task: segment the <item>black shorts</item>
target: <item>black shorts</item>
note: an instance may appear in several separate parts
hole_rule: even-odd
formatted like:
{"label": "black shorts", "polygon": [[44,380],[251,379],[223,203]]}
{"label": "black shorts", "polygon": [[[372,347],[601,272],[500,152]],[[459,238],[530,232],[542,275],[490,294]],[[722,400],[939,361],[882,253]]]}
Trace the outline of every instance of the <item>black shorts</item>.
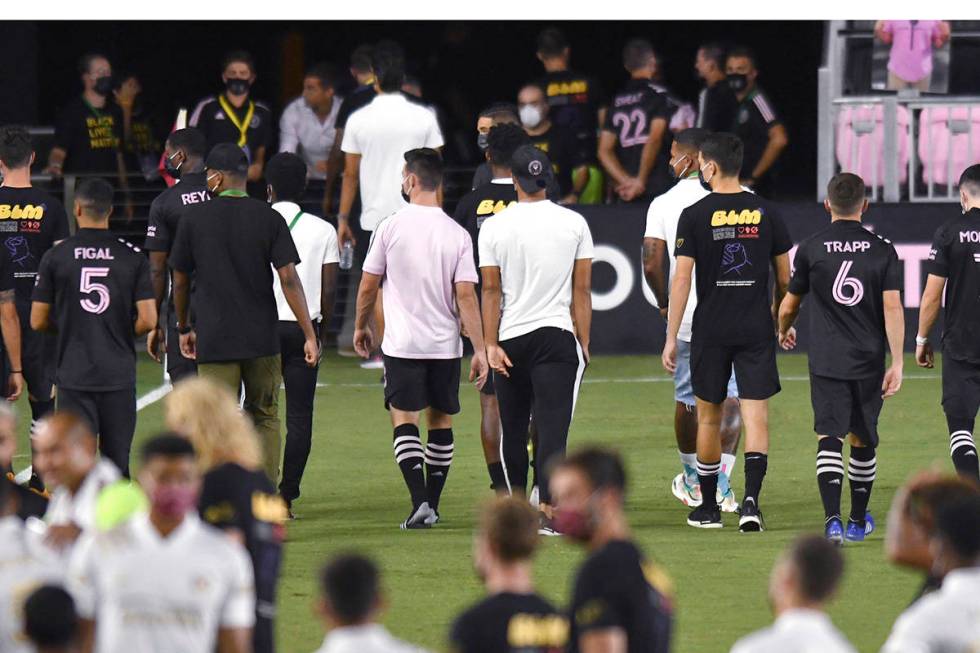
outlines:
{"label": "black shorts", "polygon": [[712,404],[722,404],[728,395],[728,385],[734,368],[740,399],[753,400],[765,400],[778,393],[781,389],[776,361],[776,339],[772,337],[756,343],[737,345],[702,344],[695,338],[691,344],[692,385],[695,396]]}
{"label": "black shorts", "polygon": [[459,391],[461,368],[461,359],[410,359],[391,357],[384,354],[384,393],[386,409],[393,408],[404,411],[419,411],[430,407],[452,416],[460,412]]}
{"label": "black shorts", "polygon": [[52,334],[34,331],[29,329],[21,329],[22,345],[22,361],[23,375],[26,382],[29,395],[40,401],[45,401],[51,399],[56,365],[56,340]]}
{"label": "black shorts", "polygon": [[883,405],[882,392],[883,372],[870,377],[846,380],[814,375],[810,375],[811,398],[814,414],[814,430],[819,435],[842,438],[849,433],[855,434],[866,446],[877,447],[879,441],[877,427],[880,414]]}
{"label": "black shorts", "polygon": [[480,390],[481,394],[492,396],[496,396],[496,392],[494,382],[494,375],[491,369],[487,376],[487,379],[484,385]]}
{"label": "black shorts", "polygon": [[942,406],[947,418],[974,420],[980,407],[980,367],[964,361],[956,360],[944,352],[942,359]]}

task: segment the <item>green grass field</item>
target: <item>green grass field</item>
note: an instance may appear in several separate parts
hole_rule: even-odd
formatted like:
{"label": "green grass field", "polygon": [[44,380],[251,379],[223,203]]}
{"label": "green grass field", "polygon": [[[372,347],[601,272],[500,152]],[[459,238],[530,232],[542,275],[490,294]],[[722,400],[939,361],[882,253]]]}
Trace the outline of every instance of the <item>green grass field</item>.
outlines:
{"label": "green grass field", "polygon": [[[429,531],[400,532],[398,525],[411,506],[391,452],[391,432],[376,371],[361,371],[353,360],[333,357],[322,365],[316,407],[314,448],[295,510],[299,518],[290,524],[279,598],[278,641],[282,653],[307,653],[318,648],[324,632],[312,613],[316,571],[331,553],[350,550],[368,553],[381,563],[389,606],[383,620],[396,635],[434,650],[445,650],[447,628],[454,616],[482,593],[470,563],[471,536],[480,502],[491,495],[478,434],[479,408],[476,390],[461,388],[462,410],[456,425],[456,456],[442,501],[443,523]],[[667,567],[676,584],[676,625],[673,650],[679,653],[710,653],[728,650],[737,638],[770,622],[766,591],[770,566],[782,547],[799,532],[821,530],[823,517],[814,476],[815,444],[804,355],[781,356],[783,392],[772,401],[770,462],[761,502],[769,530],[761,535],[740,535],[735,516],[726,516],[724,530],[700,531],[686,526],[684,509],[670,493],[670,481],[679,469],[672,427],[673,388],[656,357],[597,357],[587,374],[569,440],[570,448],[594,442],[619,449],[626,459],[629,475],[628,515],[643,550]],[[936,464],[951,471],[940,397],[938,370],[920,370],[908,359],[902,393],[887,402],[882,416],[878,474],[871,505],[880,529],[862,545],[846,547],[847,569],[843,591],[831,610],[833,619],[860,651],[878,651],[896,617],[911,600],[919,579],[889,566],[882,555],[884,518],[894,492],[912,470]],[[543,542],[537,561],[536,576],[541,592],[559,604],[567,602],[574,569],[582,556],[581,550],[556,538]],[[162,423],[162,403],[147,406],[139,415],[137,441],[157,431]],[[140,363],[140,396],[160,385],[160,369],[144,357]],[[741,496],[743,475],[741,454],[733,483]]]}

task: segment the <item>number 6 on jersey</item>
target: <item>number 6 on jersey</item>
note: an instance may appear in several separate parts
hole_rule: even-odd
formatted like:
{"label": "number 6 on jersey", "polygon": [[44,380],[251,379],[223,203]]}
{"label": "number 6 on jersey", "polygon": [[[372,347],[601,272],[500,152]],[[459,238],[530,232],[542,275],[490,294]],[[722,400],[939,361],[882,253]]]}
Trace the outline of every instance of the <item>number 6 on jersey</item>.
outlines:
{"label": "number 6 on jersey", "polygon": [[855,306],[860,303],[864,295],[864,287],[862,283],[859,279],[847,276],[854,262],[850,260],[844,260],[841,265],[835,280],[832,290],[833,297],[838,303],[848,307]]}

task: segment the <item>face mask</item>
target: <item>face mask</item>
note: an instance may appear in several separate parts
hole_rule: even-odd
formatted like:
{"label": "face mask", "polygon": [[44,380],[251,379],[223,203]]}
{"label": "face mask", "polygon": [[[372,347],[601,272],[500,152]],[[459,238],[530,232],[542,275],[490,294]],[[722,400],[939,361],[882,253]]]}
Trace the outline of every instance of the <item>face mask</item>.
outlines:
{"label": "face mask", "polygon": [[152,510],[160,515],[171,518],[181,517],[194,508],[197,500],[197,495],[195,487],[166,485],[157,487],[150,498]]}
{"label": "face mask", "polygon": [[240,96],[248,93],[251,84],[249,80],[245,79],[234,78],[230,79],[227,79],[225,83],[227,91],[231,94]]}
{"label": "face mask", "polygon": [[173,159],[180,153],[176,152],[165,160],[164,165],[166,171],[168,175],[175,179],[180,179],[180,168],[183,163],[183,161],[175,166],[173,163]]}
{"label": "face mask", "polygon": [[524,126],[532,129],[538,126],[541,122],[543,117],[540,109],[533,105],[525,105],[521,107],[520,106],[519,115],[521,122]]}
{"label": "face mask", "polygon": [[678,173],[676,167],[680,162],[689,157],[686,155],[684,155],[676,161],[671,161],[669,164],[669,172],[672,179],[677,180],[681,178],[687,171],[687,166],[685,166],[684,172]]}
{"label": "face mask", "polygon": [[738,93],[746,89],[748,85],[748,77],[746,74],[738,73],[727,74],[727,81],[731,90]]}
{"label": "face mask", "polygon": [[477,140],[477,145],[481,152],[485,152],[488,148],[488,133],[478,133]]}
{"label": "face mask", "polygon": [[564,536],[576,541],[585,542],[591,538],[592,532],[591,517],[584,511],[558,508],[555,512],[554,519],[555,528]]}
{"label": "face mask", "polygon": [[408,177],[403,179],[401,186],[400,193],[402,198],[406,203],[410,203],[410,195],[411,187],[407,191],[405,187],[407,180],[408,182]]}
{"label": "face mask", "polygon": [[112,92],[113,80],[111,76],[103,76],[98,78],[97,78],[93,89],[96,93],[104,97],[108,96]]}
{"label": "face mask", "polygon": [[702,167],[698,172],[699,181],[702,187],[709,192],[713,190],[708,181],[704,176]]}
{"label": "face mask", "polygon": [[206,178],[208,189],[211,194],[215,194],[220,184],[214,186],[212,189],[210,185],[211,180],[220,176],[219,174],[215,174]]}

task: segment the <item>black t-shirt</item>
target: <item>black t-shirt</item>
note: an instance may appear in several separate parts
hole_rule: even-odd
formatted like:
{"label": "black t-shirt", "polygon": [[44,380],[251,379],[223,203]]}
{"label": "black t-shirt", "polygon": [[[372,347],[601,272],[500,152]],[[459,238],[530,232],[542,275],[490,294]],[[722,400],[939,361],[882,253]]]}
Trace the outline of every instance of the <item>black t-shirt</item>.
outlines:
{"label": "black t-shirt", "polygon": [[837,379],[861,379],[880,374],[884,371],[886,344],[883,291],[901,291],[903,282],[902,273],[896,251],[890,242],[865,229],[858,221],[838,220],[800,244],[794,262],[795,271],[788,290],[796,295],[813,294],[813,304],[810,308],[810,346],[809,367],[812,374]]}
{"label": "black t-shirt", "polygon": [[205,203],[187,206],[172,248],[169,262],[172,268],[195,276],[195,327],[197,338],[197,359],[198,363],[244,360],[279,354],[279,341],[277,333],[278,313],[273,287],[273,267],[279,269],[291,263],[298,264],[300,260],[286,223],[280,214],[264,202],[248,197],[219,196]]}
{"label": "black t-shirt", "polygon": [[20,312],[29,314],[30,304],[38,268],[42,257],[57,241],[67,238],[69,234],[69,226],[67,214],[61,202],[46,192],[36,188],[22,188],[0,187],[0,236],[5,257],[9,261],[10,271],[15,281],[16,299]]}
{"label": "black t-shirt", "polygon": [[[769,131],[772,127],[781,124],[781,120],[766,95],[760,89],[755,89],[748,94],[737,106],[735,113],[735,120],[730,130],[743,141],[744,148],[743,163],[740,175],[744,178],[749,177],[760,160],[769,140]],[[766,175],[772,172],[771,168]]]}
{"label": "black t-shirt", "polygon": [[578,651],[578,638],[589,631],[618,628],[626,632],[628,653],[665,653],[670,650],[673,614],[671,581],[665,572],[657,565],[645,559],[642,553],[631,541],[612,541],[590,555],[579,570],[575,582],[571,612],[571,630],[568,651],[574,653]]}
{"label": "black t-shirt", "polygon": [[[256,612],[259,617],[271,621],[275,613],[276,591],[280,570],[285,530],[284,525],[287,514],[286,506],[263,471],[246,469],[234,463],[225,463],[205,473],[198,506],[201,518],[208,523],[223,530],[238,530],[245,539],[245,547],[250,556],[255,574]],[[270,653],[273,649],[273,628],[256,628],[254,646],[256,653]]]}
{"label": "black t-shirt", "polygon": [[106,230],[96,229],[79,229],[76,233],[48,251],[41,260],[32,301],[52,304],[53,321],[57,330],[57,360],[56,383],[58,387],[86,391],[112,391],[134,386],[136,361],[133,327],[137,301],[154,299],[147,258],[138,248]]}
{"label": "black t-shirt", "polygon": [[0,482],[4,482],[8,483],[13,494],[17,497],[18,503],[17,516],[22,520],[26,520],[31,517],[42,518],[47,511],[48,503],[48,499],[42,494],[33,489],[19,485],[15,482],[13,473],[8,472],[5,478],[0,479]]}
{"label": "black t-shirt", "polygon": [[594,78],[571,71],[547,72],[539,82],[545,90],[546,98],[550,108],[550,118],[557,125],[569,129],[578,141],[589,163],[595,162],[599,109],[607,104],[602,87]]}
{"label": "black t-shirt", "polygon": [[150,251],[170,252],[177,233],[180,221],[187,207],[208,201],[210,197],[204,172],[186,173],[175,185],[165,190],[153,200],[150,207],[146,237],[144,247]]}
{"label": "black t-shirt", "polygon": [[118,170],[118,154],[121,150],[123,122],[121,113],[116,105],[110,102],[102,109],[93,108],[83,97],[79,96],[72,99],[63,109],[57,119],[55,127],[54,146],[64,149],[67,154],[64,164],[64,173],[83,173],[116,174]]}
{"label": "black t-shirt", "polygon": [[[189,122],[190,126],[196,127],[204,133],[209,151],[217,144],[229,142],[238,144],[241,137],[241,130],[235,123],[246,126],[246,140],[244,148],[251,162],[258,148],[263,147],[270,151],[276,134],[271,112],[265,104],[250,98],[240,107],[235,108],[225,95],[208,97],[199,102]],[[267,159],[271,153],[267,152]]]}
{"label": "black t-shirt", "polygon": [[[662,120],[668,125],[675,107],[670,102],[666,93],[659,92],[646,80],[632,79],[611,99],[603,129],[616,135],[616,155],[626,172],[633,177],[639,172],[643,150],[648,140],[651,127],[656,120]],[[669,154],[671,144],[670,131],[665,127],[661,146],[647,182],[647,193],[653,196],[664,191],[670,186],[671,180],[668,170]]]}
{"label": "black t-shirt", "polygon": [[712,131],[729,131],[732,127],[738,106],[738,102],[733,92],[726,82],[723,80],[715,85],[703,88],[699,96],[699,101],[697,126]]}
{"label": "black t-shirt", "polygon": [[546,131],[540,134],[529,136],[531,144],[547,154],[552,163],[560,194],[564,196],[573,190],[572,173],[575,169],[588,163],[588,157],[582,146],[581,141],[577,139],[572,131],[552,123]]}
{"label": "black t-shirt", "polygon": [[713,193],[684,210],[680,216],[674,255],[695,258],[697,301],[692,327],[693,340],[707,344],[724,345],[748,344],[775,337],[769,293],[769,273],[771,259],[790,250],[793,244],[782,220],[774,205],[752,193],[744,192],[730,194]]}
{"label": "black t-shirt", "polygon": [[479,232],[485,220],[495,215],[517,201],[517,192],[512,182],[509,178],[506,182],[497,183],[491,182],[483,184],[463,197],[457,205],[453,218],[469,233],[473,243],[474,260],[478,270],[479,266],[478,252]]}
{"label": "black t-shirt", "polygon": [[980,366],[980,209],[973,209],[947,222],[936,231],[929,259],[925,265],[927,273],[947,279],[945,298],[943,342],[943,353],[953,359]]}
{"label": "black t-shirt", "polygon": [[487,598],[460,615],[452,625],[450,633],[450,650],[454,653],[558,653],[565,650],[568,640],[569,629],[567,618],[556,610],[549,602],[536,594],[498,593]]}
{"label": "black t-shirt", "polygon": [[351,114],[367,105],[374,99],[377,94],[372,83],[358,86],[341,102],[335,122],[335,129],[345,129],[346,123]]}

